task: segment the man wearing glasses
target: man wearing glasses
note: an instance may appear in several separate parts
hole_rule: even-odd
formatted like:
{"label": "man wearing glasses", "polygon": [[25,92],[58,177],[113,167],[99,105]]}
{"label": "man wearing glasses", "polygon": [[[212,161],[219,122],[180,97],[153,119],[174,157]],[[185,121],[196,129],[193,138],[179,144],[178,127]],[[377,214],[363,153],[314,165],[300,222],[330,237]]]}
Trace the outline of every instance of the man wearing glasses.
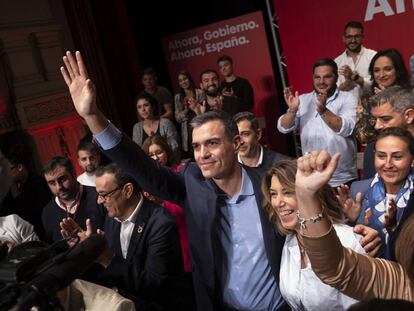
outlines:
{"label": "man wearing glasses", "polygon": [[[108,245],[98,260],[99,268],[96,272],[98,276],[96,281],[110,288],[116,288],[119,293],[135,302],[137,310],[193,310],[192,299],[191,281],[185,278],[178,231],[175,221],[168,211],[144,198],[136,181],[114,163],[96,170],[96,180],[97,202],[105,207],[107,211],[107,216],[105,224],[105,234],[108,240]],[[61,223],[62,233],[64,237],[79,233],[81,241],[93,232],[92,223],[89,219],[86,225],[88,231],[84,232],[72,219],[66,219]]]}
{"label": "man wearing glasses", "polygon": [[345,91],[350,91],[358,98],[362,93],[363,88],[367,87],[371,84],[368,70],[371,60],[377,52],[373,50],[366,48],[362,45],[364,37],[364,29],[362,23],[355,21],[349,21],[344,28],[343,41],[346,48],[344,52],[335,59],[339,69],[338,71],[339,75],[337,83],[339,89]]}
{"label": "man wearing glasses", "polygon": [[42,214],[42,222],[45,232],[45,241],[50,243],[62,239],[61,233],[60,222],[65,218],[72,218],[79,226],[84,226],[86,219],[91,218],[95,230],[98,228],[103,228],[106,214],[104,209],[96,200],[96,192],[94,187],[83,186],[77,182],[75,172],[72,164],[69,159],[62,157],[52,157],[46,164],[43,170],[46,181],[51,191],[54,196],[48,204],[44,208]]}

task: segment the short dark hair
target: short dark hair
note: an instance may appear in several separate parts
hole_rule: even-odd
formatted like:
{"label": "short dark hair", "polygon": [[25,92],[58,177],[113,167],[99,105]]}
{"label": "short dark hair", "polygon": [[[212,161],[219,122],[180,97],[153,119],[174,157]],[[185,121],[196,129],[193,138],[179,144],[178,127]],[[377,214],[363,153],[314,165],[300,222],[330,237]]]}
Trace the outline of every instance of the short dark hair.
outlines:
{"label": "short dark hair", "polygon": [[253,113],[246,111],[242,112],[237,113],[233,118],[234,122],[237,124],[242,121],[246,120],[250,122],[251,126],[252,129],[256,131],[259,129],[259,122],[257,118]]}
{"label": "short dark hair", "polygon": [[77,150],[77,152],[82,151],[87,151],[93,154],[100,155],[101,153],[101,152],[98,146],[94,143],[90,141],[85,140],[81,140],[78,145]]}
{"label": "short dark hair", "polygon": [[15,166],[20,164],[25,166],[27,169],[28,163],[28,159],[32,156],[30,151],[25,145],[21,144],[18,144],[13,146],[5,156],[10,163]]}
{"label": "short dark hair", "polygon": [[230,56],[226,55],[221,55],[219,58],[218,56],[217,63],[218,64],[223,61],[227,61],[231,63],[232,64],[233,64],[233,60]]}
{"label": "short dark hair", "polygon": [[148,93],[144,91],[142,91],[135,97],[135,101],[134,102],[136,107],[138,101],[142,99],[148,101],[151,107],[152,111],[154,117],[159,117],[159,105],[158,101],[155,97]]}
{"label": "short dark hair", "polygon": [[329,58],[322,58],[315,62],[313,65],[312,73],[314,73],[315,69],[318,67],[323,66],[327,66],[331,67],[335,76],[338,76],[338,67],[335,61]]}
{"label": "short dark hair", "polygon": [[197,116],[193,118],[190,124],[192,129],[198,128],[206,123],[214,121],[219,121],[224,125],[226,137],[231,141],[238,135],[238,129],[237,125],[231,117],[227,113],[223,112],[210,111],[203,114]]}
{"label": "short dark hair", "polygon": [[374,78],[374,65],[378,58],[382,57],[386,57],[390,59],[395,69],[396,73],[396,80],[394,85],[398,85],[405,88],[411,88],[410,81],[408,71],[404,62],[404,60],[400,52],[393,48],[387,48],[389,49],[384,49],[377,52],[375,56],[372,59],[369,66],[369,72],[371,76],[372,85],[371,87],[373,91],[378,85]]}
{"label": "short dark hair", "polygon": [[50,158],[44,166],[43,168],[43,172],[44,174],[48,174],[56,170],[56,168],[60,166],[65,168],[72,176],[76,176],[74,168],[72,163],[68,158],[60,156],[56,156],[51,158]]}
{"label": "short dark hair", "polygon": [[105,166],[98,168],[95,173],[96,177],[100,177],[104,175],[105,174],[110,174],[114,176],[115,182],[119,188],[120,187],[121,187],[128,183],[131,183],[134,187],[134,193],[137,193],[141,191],[141,189],[135,179],[124,171],[122,168],[115,163],[112,163]]}
{"label": "short dark hair", "polygon": [[368,105],[369,109],[380,106],[384,104],[389,103],[393,107],[393,111],[403,114],[406,110],[410,108],[414,109],[414,94],[411,90],[402,87],[398,85],[394,85],[389,87],[377,94],[369,98]]}
{"label": "short dark hair", "polygon": [[144,69],[143,69],[140,74],[141,79],[142,79],[144,75],[151,75],[155,77],[157,77],[156,71],[151,67],[149,67]]}
{"label": "short dark hair", "polygon": [[199,79],[200,77],[200,82],[202,82],[202,76],[205,74],[209,73],[213,73],[218,77],[219,77],[218,72],[216,70],[212,69],[207,69],[203,70],[200,74]]}
{"label": "short dark hair", "polygon": [[364,28],[362,23],[358,21],[350,21],[345,25],[344,30],[344,34],[346,30],[346,29],[351,28],[356,28],[361,30],[363,34],[364,30]]}
{"label": "short dark hair", "polygon": [[397,137],[399,138],[407,144],[409,151],[412,156],[414,156],[414,139],[410,131],[407,130],[402,128],[396,127],[389,127],[391,128],[386,128],[379,131],[376,137],[375,144],[375,150],[376,148],[376,143],[380,140],[386,137],[391,136]]}

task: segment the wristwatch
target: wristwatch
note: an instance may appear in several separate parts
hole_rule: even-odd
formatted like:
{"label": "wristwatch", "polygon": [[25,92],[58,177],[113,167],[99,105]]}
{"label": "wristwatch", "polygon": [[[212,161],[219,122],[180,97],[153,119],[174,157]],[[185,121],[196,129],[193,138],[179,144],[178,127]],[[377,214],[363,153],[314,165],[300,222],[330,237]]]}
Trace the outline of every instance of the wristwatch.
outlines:
{"label": "wristwatch", "polygon": [[358,80],[360,76],[359,76],[358,72],[355,72],[352,76],[352,78],[351,76],[352,81],[357,81]]}
{"label": "wristwatch", "polygon": [[288,113],[295,114],[297,113],[297,109],[296,111],[290,108],[288,108],[287,111]]}

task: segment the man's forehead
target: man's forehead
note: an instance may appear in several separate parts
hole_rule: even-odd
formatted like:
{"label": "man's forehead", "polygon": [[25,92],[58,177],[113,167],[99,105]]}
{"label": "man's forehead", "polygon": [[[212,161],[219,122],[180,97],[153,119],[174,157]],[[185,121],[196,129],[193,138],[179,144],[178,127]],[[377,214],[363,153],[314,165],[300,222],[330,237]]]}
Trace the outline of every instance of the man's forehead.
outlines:
{"label": "man's forehead", "polygon": [[116,185],[115,179],[113,174],[107,173],[104,174],[96,177],[96,188],[98,191],[98,188],[103,190],[112,185]]}
{"label": "man's forehead", "polygon": [[192,134],[193,138],[193,142],[195,142],[195,140],[206,140],[216,138],[224,138],[225,136],[225,131],[224,124],[218,120],[213,120],[205,123],[199,126],[194,128]]}
{"label": "man's forehead", "polygon": [[202,80],[209,79],[218,79],[218,77],[216,73],[212,72],[207,72],[209,73],[204,73],[201,78]]}
{"label": "man's forehead", "polygon": [[66,167],[62,166],[56,166],[55,169],[44,174],[46,179],[53,179],[58,178],[65,175],[70,175],[70,174]]}
{"label": "man's forehead", "polygon": [[322,66],[315,67],[313,75],[327,74],[335,72],[334,71],[332,67],[328,65],[320,65]]}

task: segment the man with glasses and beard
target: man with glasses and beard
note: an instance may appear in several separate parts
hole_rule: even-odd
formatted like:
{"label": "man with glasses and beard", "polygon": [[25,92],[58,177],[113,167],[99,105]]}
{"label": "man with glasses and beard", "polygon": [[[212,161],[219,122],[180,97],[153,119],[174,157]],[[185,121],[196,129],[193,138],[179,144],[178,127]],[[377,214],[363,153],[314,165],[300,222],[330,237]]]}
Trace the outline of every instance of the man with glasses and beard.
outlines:
{"label": "man with glasses and beard", "polygon": [[349,21],[344,28],[343,41],[346,48],[344,52],[335,59],[336,62],[339,69],[339,77],[337,83],[339,89],[345,91],[351,91],[357,98],[361,95],[364,87],[367,88],[371,84],[370,79],[370,75],[368,70],[370,62],[377,52],[371,49],[366,48],[362,45],[364,37],[364,29],[362,23],[355,21]]}
{"label": "man with glasses and beard", "polygon": [[325,58],[317,61],[313,66],[313,83],[314,91],[300,96],[298,92],[292,93],[290,88],[284,89],[284,95],[288,108],[287,112],[278,119],[277,128],[282,133],[288,133],[293,131],[299,127],[300,131],[301,144],[303,153],[310,152],[317,150],[327,150],[332,155],[338,152],[342,155],[336,170],[333,175],[329,183],[331,186],[336,188],[342,184],[348,184],[357,178],[356,159],[356,147],[352,135],[356,121],[357,98],[348,92],[344,92],[337,89],[336,84],[338,77],[336,63],[331,59]]}

